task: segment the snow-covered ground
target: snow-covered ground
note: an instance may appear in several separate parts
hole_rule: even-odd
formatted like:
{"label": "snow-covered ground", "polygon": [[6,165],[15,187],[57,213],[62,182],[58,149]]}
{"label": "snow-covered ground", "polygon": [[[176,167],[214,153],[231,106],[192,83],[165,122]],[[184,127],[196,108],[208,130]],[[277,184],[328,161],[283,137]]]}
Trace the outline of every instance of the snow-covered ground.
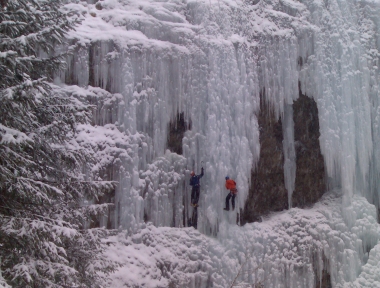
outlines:
{"label": "snow-covered ground", "polygon": [[[272,214],[259,223],[246,224],[243,228],[232,224],[222,224],[216,238],[205,236],[193,228],[182,228],[156,227],[151,224],[144,224],[134,233],[124,231],[108,240],[114,245],[111,245],[108,252],[109,256],[124,265],[111,276],[112,280],[110,287],[189,287],[193,288],[210,287],[253,287],[248,284],[261,284],[265,287],[314,287],[322,275],[324,268],[330,274],[332,287],[380,287],[379,245],[380,228],[376,218],[376,208],[361,197],[354,197],[352,205],[347,209],[349,222],[343,219],[341,209],[341,195],[334,191],[324,196],[320,202],[310,209],[294,209]],[[369,247],[376,246],[369,252]]]}

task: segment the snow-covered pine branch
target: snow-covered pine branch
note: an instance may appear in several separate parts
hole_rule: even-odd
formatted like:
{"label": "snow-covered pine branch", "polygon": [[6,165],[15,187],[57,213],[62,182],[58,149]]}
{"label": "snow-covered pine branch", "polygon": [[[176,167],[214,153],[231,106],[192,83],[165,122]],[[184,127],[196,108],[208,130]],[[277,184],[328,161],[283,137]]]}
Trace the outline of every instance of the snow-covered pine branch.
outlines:
{"label": "snow-covered pine branch", "polygon": [[92,154],[81,147],[73,145],[69,140],[75,136],[77,124],[87,124],[91,119],[91,106],[80,102],[75,98],[62,92],[49,82],[57,72],[65,67],[65,54],[56,54],[54,50],[55,46],[63,43],[65,34],[75,23],[61,10],[61,0],[2,0],[0,6],[0,101],[0,253],[2,277],[13,287],[100,287],[106,278],[108,273],[114,269],[114,263],[107,261],[103,253],[106,244],[102,240],[107,234],[106,229],[85,229],[92,216],[105,212],[109,204],[82,206],[84,198],[96,201],[105,194],[114,189],[115,182],[91,181],[91,167],[95,161]]}

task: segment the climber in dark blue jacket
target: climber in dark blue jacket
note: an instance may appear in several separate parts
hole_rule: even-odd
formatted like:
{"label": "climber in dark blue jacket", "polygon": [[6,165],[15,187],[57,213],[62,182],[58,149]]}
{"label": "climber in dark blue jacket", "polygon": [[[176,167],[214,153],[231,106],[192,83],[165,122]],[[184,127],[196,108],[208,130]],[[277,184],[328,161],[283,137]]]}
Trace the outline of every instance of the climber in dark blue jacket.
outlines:
{"label": "climber in dark blue jacket", "polygon": [[198,205],[200,190],[200,178],[202,178],[204,174],[204,170],[202,166],[201,170],[201,174],[199,175],[195,175],[194,171],[191,172],[190,185],[192,186],[191,201],[192,206],[197,207]]}

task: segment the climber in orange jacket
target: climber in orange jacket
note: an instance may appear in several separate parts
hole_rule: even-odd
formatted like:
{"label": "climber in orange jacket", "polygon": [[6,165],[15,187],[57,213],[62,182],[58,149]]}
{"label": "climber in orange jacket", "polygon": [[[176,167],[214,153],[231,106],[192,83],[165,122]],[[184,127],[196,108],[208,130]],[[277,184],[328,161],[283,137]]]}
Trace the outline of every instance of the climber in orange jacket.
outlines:
{"label": "climber in orange jacket", "polygon": [[230,176],[227,176],[225,177],[226,181],[225,185],[226,189],[230,190],[230,191],[226,198],[226,206],[224,209],[224,210],[229,211],[229,201],[231,197],[232,199],[231,201],[232,205],[232,210],[236,209],[235,208],[235,198],[238,191],[237,192],[236,186],[236,182],[233,180],[228,177]]}

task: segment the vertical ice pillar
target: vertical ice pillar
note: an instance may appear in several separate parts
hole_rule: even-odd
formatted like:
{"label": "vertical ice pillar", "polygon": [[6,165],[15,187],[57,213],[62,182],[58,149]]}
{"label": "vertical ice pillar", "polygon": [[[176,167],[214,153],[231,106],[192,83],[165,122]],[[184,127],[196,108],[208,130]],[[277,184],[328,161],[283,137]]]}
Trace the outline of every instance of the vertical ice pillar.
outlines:
{"label": "vertical ice pillar", "polygon": [[294,140],[294,131],[293,110],[293,106],[290,104],[284,104],[284,112],[282,124],[283,132],[283,140],[284,162],[284,175],[285,187],[288,193],[288,202],[289,210],[292,206],[292,195],[295,188],[296,164],[296,158]]}

